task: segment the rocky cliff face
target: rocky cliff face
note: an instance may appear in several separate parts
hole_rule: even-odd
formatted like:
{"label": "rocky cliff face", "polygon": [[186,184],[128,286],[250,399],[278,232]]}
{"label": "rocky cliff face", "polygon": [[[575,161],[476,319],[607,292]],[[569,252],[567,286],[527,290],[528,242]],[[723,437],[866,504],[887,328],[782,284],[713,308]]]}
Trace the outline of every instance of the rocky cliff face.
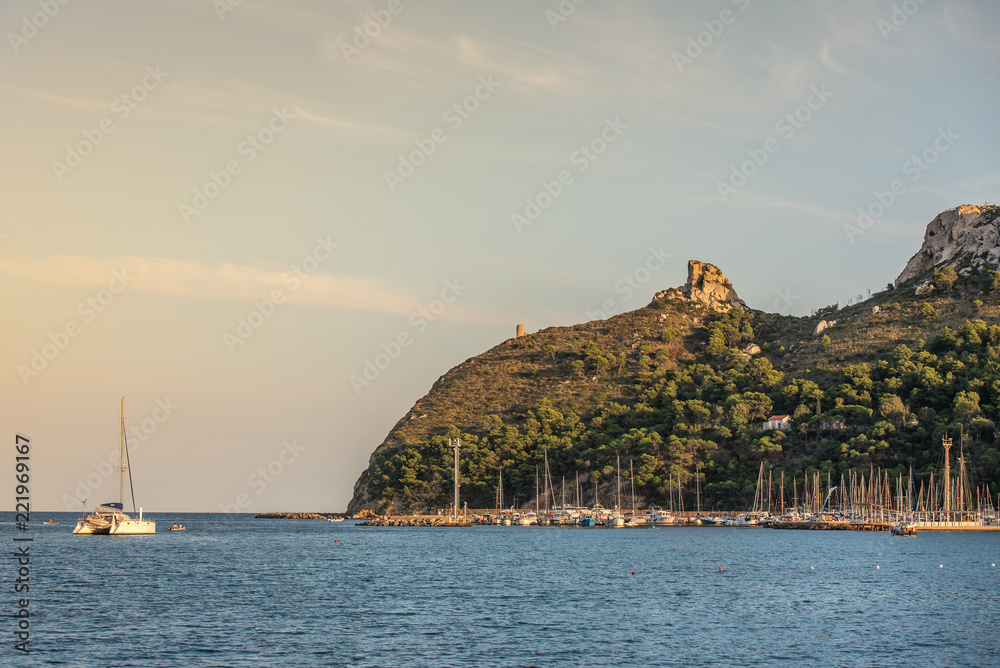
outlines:
{"label": "rocky cliff face", "polygon": [[686,283],[679,288],[672,288],[654,295],[654,302],[658,299],[668,299],[699,303],[716,312],[725,312],[735,308],[745,311],[749,310],[745,302],[739,298],[733,286],[720,269],[713,265],[695,260],[690,260],[688,264],[688,274]]}
{"label": "rocky cliff face", "polygon": [[973,270],[996,267],[1000,261],[1000,207],[965,205],[940,213],[927,226],[922,246],[910,260],[894,282],[898,285],[910,279],[919,277],[937,267],[950,266],[958,270],[969,268]]}

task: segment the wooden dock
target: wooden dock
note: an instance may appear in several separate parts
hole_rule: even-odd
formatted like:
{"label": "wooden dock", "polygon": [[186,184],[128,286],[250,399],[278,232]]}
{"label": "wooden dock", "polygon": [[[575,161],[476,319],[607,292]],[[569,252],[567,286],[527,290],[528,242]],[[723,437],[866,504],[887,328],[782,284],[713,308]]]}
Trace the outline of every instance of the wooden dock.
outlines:
{"label": "wooden dock", "polygon": [[890,531],[892,526],[888,523],[868,522],[824,521],[806,521],[804,522],[782,522],[771,525],[774,529],[818,530],[866,531]]}

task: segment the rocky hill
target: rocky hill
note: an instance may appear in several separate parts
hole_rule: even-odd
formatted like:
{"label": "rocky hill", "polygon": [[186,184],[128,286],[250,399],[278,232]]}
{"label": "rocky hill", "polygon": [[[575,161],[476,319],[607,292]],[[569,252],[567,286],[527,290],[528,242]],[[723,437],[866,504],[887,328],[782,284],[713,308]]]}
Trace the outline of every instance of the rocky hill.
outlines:
{"label": "rocky hill", "polygon": [[1000,211],[1000,207],[987,205],[982,206],[964,205],[941,213],[927,226],[922,246],[907,264],[896,280],[896,285],[926,274],[936,267],[949,266],[966,275],[989,268],[996,268],[1000,259],[1000,232],[997,221]]}
{"label": "rocky hill", "polygon": [[[691,260],[685,285],[658,293],[648,307],[571,327],[555,327],[507,341],[455,367],[439,379],[388,434],[357,481],[349,510],[396,511],[447,507],[452,481],[449,437],[462,437],[462,499],[472,507],[494,507],[498,474],[503,471],[506,506],[533,501],[536,470],[547,458],[558,494],[611,503],[616,457],[620,455],[627,489],[634,483],[639,502],[663,504],[682,493],[689,508],[699,482],[705,508],[741,507],[752,497],[760,461],[799,485],[816,472],[837,477],[849,470],[882,467],[898,473],[912,466],[919,478],[938,468],[940,435],[964,426],[970,467],[981,482],[996,482],[1000,460],[993,424],[1000,416],[1000,314],[996,207],[962,206],[937,216],[928,226],[923,245],[891,288],[849,307],[832,306],[803,319],[753,311],[738,296],[732,283],[713,265]],[[761,432],[758,425],[773,412],[792,416],[791,431]]]}

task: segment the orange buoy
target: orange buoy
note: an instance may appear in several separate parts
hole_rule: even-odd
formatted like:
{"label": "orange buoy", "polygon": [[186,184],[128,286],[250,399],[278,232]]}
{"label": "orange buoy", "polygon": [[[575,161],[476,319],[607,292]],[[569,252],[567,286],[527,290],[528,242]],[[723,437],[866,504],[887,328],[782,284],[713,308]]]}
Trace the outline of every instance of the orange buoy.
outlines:
{"label": "orange buoy", "polygon": [[720,572],[723,572],[724,570],[721,566],[719,569]]}
{"label": "orange buoy", "polygon": [[338,543],[339,541],[340,540],[335,540],[335,543]]}
{"label": "orange buoy", "polygon": [[633,571],[631,574],[634,576],[636,573]]}

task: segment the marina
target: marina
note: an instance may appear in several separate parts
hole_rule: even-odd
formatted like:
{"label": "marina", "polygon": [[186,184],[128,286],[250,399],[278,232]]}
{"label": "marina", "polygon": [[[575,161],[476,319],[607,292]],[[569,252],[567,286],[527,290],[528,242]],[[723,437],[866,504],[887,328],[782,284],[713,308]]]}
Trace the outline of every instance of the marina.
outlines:
{"label": "marina", "polygon": [[623,507],[621,489],[621,463],[618,457],[613,508],[605,508],[600,502],[595,482],[593,505],[582,505],[579,475],[572,486],[576,505],[566,504],[566,480],[562,480],[561,499],[558,505],[548,463],[548,452],[544,453],[544,471],[536,471],[534,509],[504,507],[503,473],[499,471],[494,508],[457,511],[459,499],[457,468],[458,447],[455,447],[456,467],[455,502],[447,514],[362,517],[364,526],[469,526],[473,525],[638,528],[706,526],[875,532],[886,531],[899,536],[914,536],[920,531],[1000,531],[1000,520],[989,487],[973,487],[969,482],[961,429],[955,471],[951,466],[952,438],[942,437],[943,467],[936,479],[933,471],[926,482],[916,483],[912,468],[907,475],[871,467],[867,473],[853,471],[842,474],[836,486],[829,472],[823,482],[818,471],[805,478],[801,496],[796,479],[789,490],[782,471],[776,484],[770,471],[765,477],[765,462],[760,463],[753,505],[749,511],[702,514],[700,491],[696,486],[696,511],[683,511],[683,494],[677,490],[677,511],[671,490],[668,510],[655,506],[638,510],[631,470],[630,507]]}

